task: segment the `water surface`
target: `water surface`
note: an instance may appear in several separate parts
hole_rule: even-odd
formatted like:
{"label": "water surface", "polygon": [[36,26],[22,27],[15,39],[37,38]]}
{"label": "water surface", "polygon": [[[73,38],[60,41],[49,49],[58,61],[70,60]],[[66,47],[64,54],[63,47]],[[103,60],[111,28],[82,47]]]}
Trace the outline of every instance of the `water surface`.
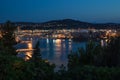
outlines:
{"label": "water surface", "polygon": [[70,39],[39,39],[40,45],[41,54],[43,59],[48,59],[51,63],[55,63],[56,65],[57,66],[61,66],[59,65],[64,64],[66,67],[68,60],[68,54],[72,53],[71,52],[71,51],[75,52],[79,49],[77,48],[84,47],[85,47],[86,43],[87,42],[75,42]]}

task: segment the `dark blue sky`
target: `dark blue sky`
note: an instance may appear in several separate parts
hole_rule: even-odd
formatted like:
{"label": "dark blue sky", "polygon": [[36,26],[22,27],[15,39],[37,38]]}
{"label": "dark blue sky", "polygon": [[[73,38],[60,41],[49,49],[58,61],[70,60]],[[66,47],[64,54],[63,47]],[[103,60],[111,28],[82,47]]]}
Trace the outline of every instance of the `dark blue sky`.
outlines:
{"label": "dark blue sky", "polygon": [[51,20],[64,19],[68,18],[78,20],[89,22],[115,22],[120,23],[120,0],[0,0],[0,22],[5,22],[6,20],[17,21],[35,22],[42,22]]}

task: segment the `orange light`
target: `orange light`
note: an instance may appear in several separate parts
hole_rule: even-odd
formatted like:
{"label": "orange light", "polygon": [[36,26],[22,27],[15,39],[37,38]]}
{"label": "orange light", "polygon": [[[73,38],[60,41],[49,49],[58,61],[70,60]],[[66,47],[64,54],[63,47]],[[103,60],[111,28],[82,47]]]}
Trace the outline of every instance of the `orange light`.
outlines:
{"label": "orange light", "polygon": [[32,52],[26,52],[26,54],[25,61],[26,61],[32,58]]}
{"label": "orange light", "polygon": [[59,40],[58,38],[56,41],[57,44],[60,44],[61,42],[60,38]]}
{"label": "orange light", "polygon": [[32,49],[32,43],[28,43],[28,49]]}

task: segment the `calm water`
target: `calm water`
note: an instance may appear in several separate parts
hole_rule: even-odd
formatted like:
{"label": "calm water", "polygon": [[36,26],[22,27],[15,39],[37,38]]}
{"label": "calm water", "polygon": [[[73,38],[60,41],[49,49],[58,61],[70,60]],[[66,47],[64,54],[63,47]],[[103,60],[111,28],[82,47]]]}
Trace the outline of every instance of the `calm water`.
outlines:
{"label": "calm water", "polygon": [[[41,52],[40,52],[42,56],[43,59],[46,59],[52,63],[56,64],[56,66],[61,66],[59,65],[64,64],[66,66],[68,61],[67,56],[68,58],[68,54],[69,54],[72,52],[70,51],[75,52],[79,49],[78,48],[82,47],[84,48],[86,44],[86,42],[75,42],[70,39],[43,39],[33,38],[33,40],[35,40],[35,41],[38,40],[39,40],[40,44],[40,45],[39,47]],[[19,52],[18,57],[22,57],[26,59],[24,60],[28,60],[31,56],[32,58],[32,51],[27,51],[29,52]],[[18,43],[17,48],[22,49],[22,48],[27,49],[25,48],[29,49],[33,49],[32,48],[34,45],[34,41],[33,41],[33,44],[31,43],[23,44],[25,43],[21,44],[19,44]],[[27,38],[22,39],[25,40],[27,40]]]}
{"label": "calm water", "polygon": [[85,47],[86,43],[87,42],[75,42],[70,39],[39,39],[40,43],[40,47],[43,60],[44,59],[48,59],[51,63],[55,63],[57,67],[58,66],[61,66],[59,65],[64,64],[66,66],[68,61],[67,57],[69,56],[67,55],[71,53],[72,50],[74,52],[78,50],[78,48],[83,47]]}

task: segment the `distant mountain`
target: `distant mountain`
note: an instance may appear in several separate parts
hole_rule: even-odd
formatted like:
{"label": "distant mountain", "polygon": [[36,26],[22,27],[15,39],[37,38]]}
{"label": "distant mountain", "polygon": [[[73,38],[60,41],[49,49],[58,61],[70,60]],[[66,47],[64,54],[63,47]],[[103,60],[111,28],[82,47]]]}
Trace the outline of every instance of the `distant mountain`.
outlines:
{"label": "distant mountain", "polygon": [[102,24],[97,24],[85,22],[80,21],[71,19],[64,19],[62,20],[54,20],[42,23],[41,26],[43,26],[47,28],[68,28],[66,29],[73,28],[95,28],[99,29],[103,28],[101,29],[108,28],[114,28],[115,29],[120,28],[120,24],[114,23],[102,23],[104,24],[100,23]]}
{"label": "distant mountain", "polygon": [[92,27],[92,24],[87,22],[82,22],[77,20],[69,19],[64,19],[62,20],[55,20],[42,23],[41,25],[47,28],[52,28],[56,29],[57,28],[61,29],[64,28],[70,29],[71,28],[85,28]]}
{"label": "distant mountain", "polygon": [[55,24],[53,23],[66,24],[91,24],[87,22],[82,22],[77,20],[69,19],[64,19],[62,20],[54,20],[46,22],[44,24],[48,23],[52,23]]}
{"label": "distant mountain", "polygon": [[26,29],[64,29],[62,28],[66,29],[70,29],[75,28],[73,29],[82,28],[95,28],[99,29],[108,28],[114,28],[115,29],[120,28],[120,24],[114,23],[106,23],[102,24],[101,22],[101,24],[97,24],[85,22],[80,21],[71,19],[65,19],[61,20],[54,20],[46,22],[40,23],[26,22],[15,22],[15,24],[20,25],[25,25],[21,28]]}
{"label": "distant mountain", "polygon": [[105,28],[110,29],[120,29],[120,24],[116,23],[106,23],[102,24],[93,24],[94,28],[102,28],[107,29]]}
{"label": "distant mountain", "polygon": [[25,25],[32,24],[37,24],[33,22],[14,22],[14,24],[21,24]]}

